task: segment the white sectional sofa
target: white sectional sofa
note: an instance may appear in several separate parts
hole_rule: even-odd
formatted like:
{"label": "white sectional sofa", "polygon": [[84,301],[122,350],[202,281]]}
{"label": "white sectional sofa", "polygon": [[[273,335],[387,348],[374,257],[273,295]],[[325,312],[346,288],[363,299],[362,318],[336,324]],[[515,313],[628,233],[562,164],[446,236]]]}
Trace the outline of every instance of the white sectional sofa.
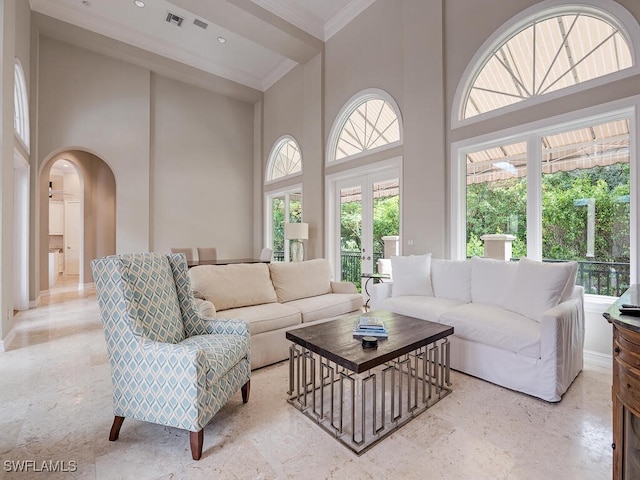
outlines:
{"label": "white sectional sofa", "polygon": [[330,264],[325,258],[300,262],[194,266],[189,271],[190,281],[199,310],[204,316],[218,318],[241,318],[250,322],[251,342],[251,369],[259,368],[288,358],[290,342],[286,340],[285,331],[304,323],[312,323],[352,313],[362,311],[363,299],[352,282],[332,282]]}
{"label": "white sectional sofa", "polygon": [[577,262],[546,263],[523,259],[518,262],[509,262],[475,257],[464,261],[432,259],[430,255],[392,257],[393,282],[379,283],[370,288],[371,308],[390,311],[453,326],[455,331],[451,338],[451,368],[502,386],[553,402],[558,402],[583,367],[584,321],[584,295],[582,286],[575,286]]}

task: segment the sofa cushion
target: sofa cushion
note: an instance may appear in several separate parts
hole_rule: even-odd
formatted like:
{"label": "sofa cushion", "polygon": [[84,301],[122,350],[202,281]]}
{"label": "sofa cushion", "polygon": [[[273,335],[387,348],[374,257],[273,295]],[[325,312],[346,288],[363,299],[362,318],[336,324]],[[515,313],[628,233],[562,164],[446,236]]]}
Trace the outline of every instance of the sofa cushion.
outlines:
{"label": "sofa cushion", "polygon": [[518,263],[492,259],[476,257],[472,257],[471,262],[471,296],[472,302],[485,304],[502,306],[506,297],[506,292],[511,285],[515,276]]}
{"label": "sofa cushion", "polygon": [[265,304],[236,308],[217,313],[217,318],[240,318],[250,322],[250,335],[256,335],[261,333],[301,324],[302,318],[300,311],[292,306],[278,303]]}
{"label": "sofa cushion", "polygon": [[277,302],[277,297],[271,282],[268,264],[259,263],[255,264],[213,265],[196,266],[190,269],[189,273],[192,289],[207,300],[213,303],[218,312],[232,308]]}
{"label": "sofa cushion", "polygon": [[564,289],[561,295],[560,302],[561,303],[567,300],[572,296],[575,286],[578,267],[577,261],[570,261],[568,262],[564,262],[570,265],[570,270],[569,277],[566,284]]}
{"label": "sofa cushion", "polygon": [[404,296],[400,297],[389,297],[382,300],[376,307],[376,309],[387,310],[397,313],[434,322],[439,322],[441,315],[445,312],[465,303],[461,300],[424,296]]}
{"label": "sofa cushion", "polygon": [[272,282],[279,302],[288,302],[293,300],[331,293],[331,268],[327,259],[315,259],[301,262],[284,262],[270,263],[269,268]]}
{"label": "sofa cushion", "polygon": [[412,295],[420,295],[433,296],[433,292],[431,282],[431,253],[423,255],[397,256],[392,256],[391,259],[393,278],[392,297]]}
{"label": "sofa cushion", "polygon": [[535,261],[523,257],[518,263],[515,277],[507,292],[503,307],[511,311],[518,313],[534,320],[539,321],[545,311],[558,305],[575,269],[573,264],[577,262],[566,262],[552,263]]}
{"label": "sofa cushion", "polygon": [[495,305],[475,303],[464,304],[444,313],[440,319],[441,323],[454,327],[454,335],[464,339],[492,346],[533,358],[539,358],[541,353],[540,344],[541,327],[539,323],[529,318]]}
{"label": "sofa cushion", "polygon": [[467,303],[471,301],[471,262],[464,260],[456,261],[452,260],[436,259],[432,259],[431,266],[431,279],[434,297],[447,298],[460,300]]}
{"label": "sofa cushion", "polygon": [[295,300],[285,303],[285,305],[294,307],[302,313],[302,322],[308,322],[330,317],[333,317],[353,312],[360,311],[363,303],[361,294],[348,294],[332,293],[330,294],[322,295]]}

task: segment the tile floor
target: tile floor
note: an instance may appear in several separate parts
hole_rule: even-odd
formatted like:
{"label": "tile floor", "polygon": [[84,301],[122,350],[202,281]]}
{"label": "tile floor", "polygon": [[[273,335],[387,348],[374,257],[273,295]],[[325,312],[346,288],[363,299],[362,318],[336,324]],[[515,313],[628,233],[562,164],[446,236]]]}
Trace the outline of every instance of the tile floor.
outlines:
{"label": "tile floor", "polygon": [[[288,369],[285,362],[253,372],[250,402],[244,406],[239,393],[219,412],[205,429],[203,457],[197,462],[191,460],[188,434],[181,430],[126,419],[117,442],[107,441],[112,420],[110,372],[95,296],[91,290],[78,294],[74,286],[52,291],[39,308],[17,314],[16,337],[7,352],[0,354],[0,478],[167,479],[330,479],[503,479],[514,480],[543,479],[582,480],[611,478],[611,373],[607,370],[587,365],[559,404],[550,404],[453,371],[453,393],[360,457],[345,448],[287,403]],[[17,461],[33,460],[38,469],[57,461],[60,467],[78,466],[75,472],[41,474],[7,472]]]}

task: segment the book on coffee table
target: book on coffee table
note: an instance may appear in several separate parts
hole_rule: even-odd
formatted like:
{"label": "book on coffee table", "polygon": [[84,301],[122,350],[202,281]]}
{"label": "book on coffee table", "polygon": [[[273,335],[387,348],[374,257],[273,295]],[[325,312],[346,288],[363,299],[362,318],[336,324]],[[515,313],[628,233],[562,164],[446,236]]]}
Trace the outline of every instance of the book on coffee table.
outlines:
{"label": "book on coffee table", "polygon": [[386,331],[368,330],[363,330],[357,329],[353,331],[353,335],[356,336],[370,336],[375,337],[388,338],[388,332]]}
{"label": "book on coffee table", "polygon": [[379,318],[375,317],[360,317],[360,318],[353,332],[354,336],[367,336],[384,337],[388,337],[388,333],[383,321]]}

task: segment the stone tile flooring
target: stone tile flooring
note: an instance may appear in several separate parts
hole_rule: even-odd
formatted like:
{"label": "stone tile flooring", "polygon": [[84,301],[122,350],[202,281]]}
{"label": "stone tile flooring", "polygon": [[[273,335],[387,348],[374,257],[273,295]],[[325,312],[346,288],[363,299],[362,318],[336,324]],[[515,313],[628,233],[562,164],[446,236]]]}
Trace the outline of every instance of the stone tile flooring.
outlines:
{"label": "stone tile flooring", "polygon": [[[197,463],[191,459],[187,431],[126,419],[117,442],[107,441],[112,419],[110,370],[95,295],[91,290],[78,294],[75,287],[54,291],[43,301],[41,307],[17,314],[16,336],[7,352],[0,354],[0,478],[167,479],[424,479],[597,480],[611,478],[611,373],[607,370],[587,365],[559,404],[552,404],[455,372],[451,373],[454,392],[359,458],[287,403],[288,368],[285,362],[253,372],[250,402],[244,406],[239,392],[205,428],[203,456]],[[15,462],[32,460],[38,468],[48,465],[69,468],[75,461],[76,472],[37,473],[6,472]]]}

